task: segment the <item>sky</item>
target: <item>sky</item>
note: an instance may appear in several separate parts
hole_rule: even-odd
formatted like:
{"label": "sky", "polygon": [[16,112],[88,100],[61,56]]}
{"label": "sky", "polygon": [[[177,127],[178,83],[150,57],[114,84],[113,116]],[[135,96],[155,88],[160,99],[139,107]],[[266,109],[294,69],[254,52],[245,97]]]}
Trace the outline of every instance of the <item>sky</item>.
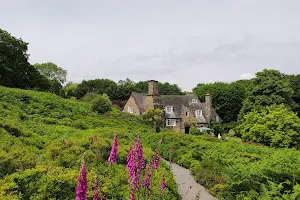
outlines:
{"label": "sky", "polygon": [[85,79],[106,78],[116,81],[128,78],[134,81],[155,79],[162,82],[177,83],[184,91],[190,91],[199,83],[209,83],[217,81],[231,81],[255,77],[255,73],[264,69],[277,69],[284,73],[291,74],[300,74],[300,0],[147,0],[51,0],[46,1],[36,0],[0,0],[0,28],[29,43],[29,60],[32,64],[37,63],[52,62],[68,71],[67,81],[79,82]]}

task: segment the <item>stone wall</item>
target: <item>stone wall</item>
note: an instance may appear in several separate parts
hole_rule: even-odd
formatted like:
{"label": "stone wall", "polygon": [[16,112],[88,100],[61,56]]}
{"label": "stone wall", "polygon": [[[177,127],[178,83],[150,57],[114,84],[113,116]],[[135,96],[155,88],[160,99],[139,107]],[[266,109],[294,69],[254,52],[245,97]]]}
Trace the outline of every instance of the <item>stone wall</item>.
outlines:
{"label": "stone wall", "polygon": [[136,103],[132,95],[128,100],[125,106],[124,107],[123,111],[126,112],[128,112],[128,108],[129,106],[133,108],[133,114],[141,115],[139,114],[141,114],[139,108]]}

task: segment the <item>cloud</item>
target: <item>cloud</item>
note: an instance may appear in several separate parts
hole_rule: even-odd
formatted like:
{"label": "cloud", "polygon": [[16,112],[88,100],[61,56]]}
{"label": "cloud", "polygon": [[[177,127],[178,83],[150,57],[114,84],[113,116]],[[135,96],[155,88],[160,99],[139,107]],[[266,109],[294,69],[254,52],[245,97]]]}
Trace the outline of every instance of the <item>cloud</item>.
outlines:
{"label": "cloud", "polygon": [[109,78],[116,81],[129,78],[135,81],[150,79],[154,79],[176,83],[185,90],[190,90],[200,82],[232,81],[241,78],[241,74],[254,74],[261,69],[268,68],[277,69],[285,73],[300,73],[300,23],[299,16],[300,2],[293,0],[285,2],[270,0],[259,1],[255,0],[242,1],[234,0],[223,2],[212,0],[197,1],[193,0],[182,1],[166,0],[162,2],[158,0],[132,1],[103,1],[89,0],[85,2],[77,0],[72,1],[66,0],[62,3],[57,0],[45,2],[36,0],[29,0],[25,3],[21,0],[4,0],[1,4],[0,21],[1,27],[17,37],[21,37],[24,41],[29,42],[30,63],[51,61],[68,70],[68,80],[79,81],[83,79],[104,78]]}

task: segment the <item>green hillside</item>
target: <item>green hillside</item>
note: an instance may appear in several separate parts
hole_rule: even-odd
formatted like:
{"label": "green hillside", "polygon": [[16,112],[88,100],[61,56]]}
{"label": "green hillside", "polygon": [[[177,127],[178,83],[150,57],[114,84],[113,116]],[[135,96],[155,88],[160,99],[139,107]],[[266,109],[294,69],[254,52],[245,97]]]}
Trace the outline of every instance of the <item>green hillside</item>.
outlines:
{"label": "green hillside", "polygon": [[[141,119],[114,109],[109,113],[102,115],[91,112],[89,104],[61,98],[53,94],[33,91],[0,87],[0,135],[1,139],[0,146],[0,199],[74,199],[77,182],[77,178],[83,155],[87,164],[89,183],[89,198],[92,198],[92,182],[96,172],[100,175],[100,180],[103,184],[102,188],[108,199],[128,199],[128,173],[126,169],[126,158],[129,148],[129,143],[134,141],[137,135],[149,134],[150,127],[142,123]],[[173,178],[166,165],[162,164],[155,175],[152,187],[154,192],[153,197],[159,193],[161,174],[165,174],[167,185],[164,196],[168,199],[177,199],[177,188]],[[111,148],[115,131],[119,137],[118,164],[109,167],[107,161]],[[148,159],[155,153],[148,147],[144,148],[145,157]]]}
{"label": "green hillside", "polygon": [[[138,134],[142,137],[144,152],[148,162],[154,153],[152,150],[158,146],[158,142],[162,137],[161,153],[164,158],[190,169],[195,176],[195,179],[207,188],[220,199],[278,199],[295,200],[300,198],[300,153],[297,149],[287,148],[277,149],[257,144],[244,143],[239,139],[228,138],[223,140],[219,140],[208,135],[189,135],[164,131],[158,134],[151,133],[152,127],[145,124],[141,118],[127,114],[115,109],[108,113],[103,115],[91,112],[91,104],[73,100],[63,99],[53,94],[33,91],[0,87],[0,199],[74,199],[78,174],[83,156],[87,164],[89,185],[88,199],[92,199],[92,180],[96,173],[100,174],[101,187],[109,199],[128,199],[128,172],[125,165],[130,143],[134,141]],[[161,162],[161,166],[154,176],[152,185],[153,193],[152,200],[160,197],[159,191],[162,173],[165,174],[167,184],[164,199],[178,199],[176,184],[167,166]],[[118,133],[119,139],[118,164],[110,166],[107,163],[115,131]]]}

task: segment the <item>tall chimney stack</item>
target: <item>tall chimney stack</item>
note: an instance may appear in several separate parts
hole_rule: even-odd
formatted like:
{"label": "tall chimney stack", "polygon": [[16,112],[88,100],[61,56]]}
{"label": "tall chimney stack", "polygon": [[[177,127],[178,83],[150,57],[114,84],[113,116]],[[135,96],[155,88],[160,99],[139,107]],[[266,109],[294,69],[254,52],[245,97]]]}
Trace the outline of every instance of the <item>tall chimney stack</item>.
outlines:
{"label": "tall chimney stack", "polygon": [[212,97],[209,93],[208,91],[205,96],[205,103],[208,114],[207,119],[208,117],[208,123],[210,123],[212,115]]}
{"label": "tall chimney stack", "polygon": [[148,83],[148,96],[158,96],[158,81],[153,80],[149,80]]}
{"label": "tall chimney stack", "polygon": [[158,90],[158,81],[153,80],[149,80],[148,83],[148,88],[147,103],[147,107],[151,107],[155,109],[158,108],[162,108],[161,100]]}

